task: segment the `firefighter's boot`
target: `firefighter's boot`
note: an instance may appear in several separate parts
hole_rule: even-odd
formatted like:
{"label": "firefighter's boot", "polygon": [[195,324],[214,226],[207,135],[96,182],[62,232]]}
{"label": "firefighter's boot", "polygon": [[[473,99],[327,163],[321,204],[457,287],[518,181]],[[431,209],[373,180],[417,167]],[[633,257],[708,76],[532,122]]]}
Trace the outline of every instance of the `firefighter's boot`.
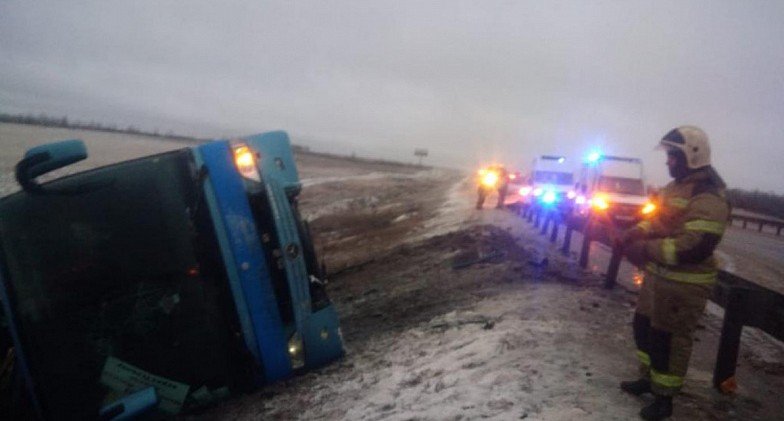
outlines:
{"label": "firefighter's boot", "polygon": [[620,383],[620,386],[623,391],[635,396],[639,396],[645,393],[650,393],[652,392],[650,380],[645,378],[642,378],[635,381],[624,381]]}
{"label": "firefighter's boot", "polygon": [[655,401],[641,410],[639,414],[642,419],[650,421],[661,420],[670,417],[673,411],[672,404],[672,396],[664,396],[656,395]]}

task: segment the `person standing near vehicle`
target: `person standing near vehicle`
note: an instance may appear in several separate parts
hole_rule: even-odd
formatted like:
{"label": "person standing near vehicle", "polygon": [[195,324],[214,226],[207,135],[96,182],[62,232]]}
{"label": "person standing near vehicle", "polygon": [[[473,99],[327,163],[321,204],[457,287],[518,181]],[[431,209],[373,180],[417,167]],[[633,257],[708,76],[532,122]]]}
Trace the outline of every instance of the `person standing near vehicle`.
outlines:
{"label": "person standing near vehicle", "polygon": [[487,196],[492,190],[497,189],[498,193],[498,200],[496,208],[502,208],[508,191],[509,177],[509,173],[503,165],[495,164],[481,170],[480,169],[478,183],[478,197],[476,205],[476,209],[481,210],[484,202]]}
{"label": "person standing near vehicle", "polygon": [[621,390],[636,396],[646,393],[653,393],[655,401],[641,410],[640,415],[645,420],[659,420],[672,415],[672,399],[682,387],[692,349],[692,334],[711,294],[717,275],[717,265],[713,253],[722,238],[730,212],[729,204],[725,196],[725,183],[711,165],[710,148],[707,135],[698,127],[682,126],[667,132],[658,146],[666,151],[669,174],[674,178],[659,194],[659,212],[651,219],[642,222],[625,233],[619,241],[629,261],[646,271],[645,280],[640,293],[633,321],[634,337],[641,369],[641,379],[621,383]]}

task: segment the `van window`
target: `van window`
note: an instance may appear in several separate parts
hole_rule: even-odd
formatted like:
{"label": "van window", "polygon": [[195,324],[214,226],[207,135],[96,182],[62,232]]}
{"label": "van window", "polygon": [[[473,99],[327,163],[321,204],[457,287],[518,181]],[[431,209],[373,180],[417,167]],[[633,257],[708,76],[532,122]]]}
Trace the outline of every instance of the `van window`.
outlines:
{"label": "van window", "polygon": [[551,171],[535,171],[533,175],[533,180],[535,183],[544,184],[573,185],[573,176],[571,173]]}

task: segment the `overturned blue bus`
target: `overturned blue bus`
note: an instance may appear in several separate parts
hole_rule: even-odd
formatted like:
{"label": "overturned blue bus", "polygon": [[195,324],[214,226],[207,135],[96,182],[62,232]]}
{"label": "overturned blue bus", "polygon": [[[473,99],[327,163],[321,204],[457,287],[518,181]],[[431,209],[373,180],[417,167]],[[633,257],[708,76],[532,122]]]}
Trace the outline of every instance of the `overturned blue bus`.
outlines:
{"label": "overturned blue bus", "polygon": [[11,417],[55,419],[113,419],[144,414],[163,417],[201,408],[223,397],[326,364],[344,355],[337,315],[324,290],[324,280],[306,224],[301,219],[296,205],[301,186],[288,137],[284,132],[271,132],[233,140],[221,140],[124,162],[40,183],[35,178],[88,157],[86,148],[80,140],[68,140],[32,148],[16,166],[16,177],[23,190],[0,200],[0,297],[13,346],[13,386],[17,388],[8,411]]}

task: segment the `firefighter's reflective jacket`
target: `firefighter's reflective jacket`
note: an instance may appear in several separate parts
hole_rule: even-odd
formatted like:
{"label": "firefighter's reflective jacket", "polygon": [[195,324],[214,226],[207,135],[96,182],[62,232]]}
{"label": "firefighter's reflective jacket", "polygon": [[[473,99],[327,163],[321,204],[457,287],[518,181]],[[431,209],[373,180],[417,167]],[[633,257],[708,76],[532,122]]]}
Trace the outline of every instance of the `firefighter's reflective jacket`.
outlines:
{"label": "firefighter's reflective jacket", "polygon": [[713,253],[724,233],[730,210],[725,194],[725,184],[712,167],[705,167],[679,180],[670,182],[661,192],[658,206],[659,212],[654,218],[640,222],[635,228],[644,232],[646,238],[644,252],[645,270],[650,273],[672,281],[696,284],[711,284],[715,282],[717,273],[717,266]]}

